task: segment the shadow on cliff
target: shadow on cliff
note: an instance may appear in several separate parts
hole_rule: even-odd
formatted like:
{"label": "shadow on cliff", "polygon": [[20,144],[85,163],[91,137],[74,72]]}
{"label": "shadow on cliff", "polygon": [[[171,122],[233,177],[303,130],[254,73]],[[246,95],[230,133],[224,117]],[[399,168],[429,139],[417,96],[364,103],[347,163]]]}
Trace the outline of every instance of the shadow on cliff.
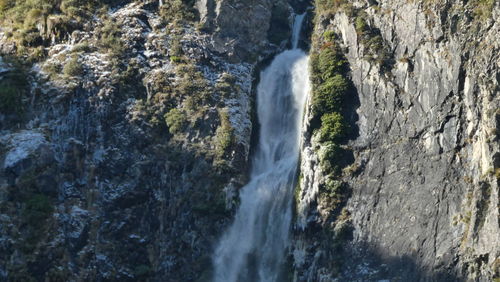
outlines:
{"label": "shadow on cliff", "polygon": [[400,256],[392,256],[387,254],[383,247],[369,242],[364,241],[355,243],[348,243],[343,248],[343,252],[344,260],[342,264],[342,271],[340,277],[340,281],[381,281],[379,280],[393,281],[465,281],[457,275],[454,270],[443,265],[438,265],[441,269],[437,270],[429,269],[418,262],[418,253],[407,254]]}
{"label": "shadow on cliff", "polygon": [[[340,228],[333,237],[329,236],[324,237],[330,246],[326,248],[328,257],[333,258],[334,262],[325,262],[325,266],[337,268],[339,281],[444,281],[464,281],[457,273],[453,266],[437,265],[435,269],[422,265],[420,261],[420,255],[416,249],[414,253],[398,256],[390,255],[384,247],[372,242],[363,241],[353,242],[353,227],[350,223],[344,227]],[[350,144],[360,136],[357,110],[360,106],[359,92],[352,84],[344,100],[342,114],[349,129],[348,133],[342,143],[345,148],[337,165],[344,171],[344,177],[356,177],[363,169],[355,165],[355,157]],[[333,224],[343,220],[342,210],[346,205],[352,194],[352,190],[347,181],[340,188],[341,197],[340,202],[333,212],[333,216],[329,218],[328,223]],[[315,232],[321,232],[321,227],[317,226],[309,231],[311,236]],[[337,259],[341,264],[335,263]],[[347,169],[349,173],[345,174]]]}
{"label": "shadow on cliff", "polygon": [[[341,261],[339,272],[339,281],[463,281],[450,270],[448,271],[442,270],[436,271],[425,267],[419,263],[417,252],[400,256],[389,255],[387,251],[383,247],[371,242],[364,241],[356,242],[353,241],[353,227],[349,224],[341,236],[337,236],[337,240],[333,240],[333,248],[329,250],[331,255]],[[345,97],[342,114],[349,129],[348,133],[343,143],[349,149],[351,142],[357,139],[360,135],[358,123],[359,119],[357,110],[360,106],[359,93],[353,84]],[[341,211],[346,205],[352,193],[352,189],[346,181],[342,188],[342,201],[334,212],[335,216],[331,218],[332,222],[336,221],[342,216]],[[344,170],[355,163],[355,157],[352,150],[345,149],[339,165]],[[351,177],[359,174],[362,168],[354,166],[350,171]]]}

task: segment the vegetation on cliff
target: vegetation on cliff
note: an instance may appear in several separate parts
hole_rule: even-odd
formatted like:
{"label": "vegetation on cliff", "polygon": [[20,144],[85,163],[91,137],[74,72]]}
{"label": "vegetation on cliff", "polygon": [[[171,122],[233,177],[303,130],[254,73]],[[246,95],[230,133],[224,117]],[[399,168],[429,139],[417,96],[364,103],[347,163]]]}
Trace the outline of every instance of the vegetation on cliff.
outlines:
{"label": "vegetation on cliff", "polygon": [[331,206],[333,210],[336,210],[342,200],[346,196],[341,193],[344,189],[338,189],[341,185],[339,180],[341,169],[342,159],[346,153],[346,149],[341,146],[346,140],[349,130],[349,126],[345,119],[345,105],[348,95],[352,94],[352,87],[348,75],[349,70],[347,61],[340,48],[334,41],[334,34],[331,32],[325,32],[322,36],[317,38],[313,43],[311,59],[312,103],[311,102],[312,116],[312,129],[318,137],[320,147],[319,152],[320,164],[326,177],[321,196]]}

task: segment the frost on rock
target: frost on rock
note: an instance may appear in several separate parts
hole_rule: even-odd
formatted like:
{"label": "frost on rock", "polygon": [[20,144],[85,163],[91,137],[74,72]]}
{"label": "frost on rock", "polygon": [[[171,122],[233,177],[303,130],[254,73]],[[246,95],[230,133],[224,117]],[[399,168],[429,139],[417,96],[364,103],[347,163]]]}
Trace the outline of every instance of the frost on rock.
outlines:
{"label": "frost on rock", "polygon": [[46,143],[46,139],[42,133],[35,131],[23,131],[18,133],[10,134],[0,138],[0,143],[6,145],[9,150],[4,161],[4,168],[9,168],[15,166],[19,162],[27,158],[31,154],[35,152],[42,144]]}

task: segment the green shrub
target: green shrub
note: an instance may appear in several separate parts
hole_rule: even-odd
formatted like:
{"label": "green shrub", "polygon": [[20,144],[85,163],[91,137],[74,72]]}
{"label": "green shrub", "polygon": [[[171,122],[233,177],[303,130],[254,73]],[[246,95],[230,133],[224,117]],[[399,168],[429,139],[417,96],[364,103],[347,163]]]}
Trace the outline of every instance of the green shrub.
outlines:
{"label": "green shrub", "polygon": [[41,9],[34,8],[30,10],[29,11],[27,14],[23,24],[25,29],[28,29],[35,28],[38,23],[41,22],[46,15],[45,14]]}
{"label": "green shrub", "polygon": [[[312,104],[313,114],[317,119],[326,113],[339,112],[342,108],[342,104],[350,86],[345,76],[347,71],[347,61],[337,46],[333,43],[329,42],[322,47],[317,53],[313,53],[311,60],[313,91]],[[328,37],[333,37],[334,35],[329,34]]]}
{"label": "green shrub", "polygon": [[327,78],[324,82],[316,86],[313,93],[312,105],[314,114],[316,116],[320,116],[324,114],[333,112],[340,111],[342,107],[342,103],[347,92],[349,88],[349,84],[345,77],[339,74],[337,74],[332,77]]}
{"label": "green shrub", "polygon": [[75,53],[80,53],[80,52],[84,53],[88,53],[93,51],[93,49],[89,44],[88,42],[83,42],[74,46],[71,51]]}
{"label": "green shrub", "polygon": [[83,67],[79,61],[77,56],[74,56],[64,65],[63,72],[65,76],[70,77],[78,76],[82,75],[84,70]]}
{"label": "green shrub", "polygon": [[175,108],[173,109],[172,109],[167,113],[164,116],[165,121],[168,127],[170,132],[174,134],[180,132],[184,129],[187,124],[187,118],[186,114],[182,111],[176,108]]}
{"label": "green shrub", "polygon": [[324,80],[336,74],[337,73],[342,74],[346,73],[347,61],[341,52],[336,46],[332,44],[328,44],[320,50],[319,54],[315,55],[313,59],[313,78],[320,79]]}
{"label": "green shrub", "polygon": [[325,194],[330,198],[339,198],[342,188],[342,182],[337,180],[330,179],[326,179],[324,184],[322,187]]}
{"label": "green shrub", "polygon": [[190,114],[199,113],[211,100],[212,88],[204,77],[202,73],[195,69],[193,69],[190,73],[182,75],[182,78],[176,86],[175,89],[177,95],[181,97],[185,97],[185,103],[186,107]]}
{"label": "green shrub", "polygon": [[170,59],[171,62],[176,63],[180,63],[184,60],[180,57],[178,56],[171,56]]}
{"label": "green shrub", "polygon": [[238,87],[236,84],[236,78],[232,75],[228,73],[224,73],[216,84],[215,87],[216,92],[220,95],[221,98],[227,99],[231,97],[234,93],[238,92]]}
{"label": "green shrub", "polygon": [[394,63],[394,59],[391,54],[389,49],[386,45],[379,29],[370,27],[365,20],[368,16],[363,10],[358,10],[356,15],[355,22],[355,28],[361,43],[365,48],[365,58],[374,62],[378,63],[381,67],[382,72],[389,72],[392,67]]}
{"label": "green shrub", "polygon": [[173,37],[170,43],[170,47],[169,49],[171,56],[175,56],[180,57],[184,54],[182,47],[182,45],[180,41],[180,37],[176,36],[174,37]]}
{"label": "green shrub", "polygon": [[311,105],[314,118],[312,124],[312,128],[316,130],[320,145],[318,153],[320,164],[324,173],[330,178],[335,179],[340,174],[341,160],[344,156],[344,150],[340,146],[346,136],[348,127],[342,113],[346,97],[351,90],[351,85],[347,77],[348,63],[340,48],[334,43],[335,35],[333,32],[325,32],[322,37],[326,40],[332,40],[322,44],[318,49],[319,42],[314,42],[311,60],[312,83],[313,93]]}
{"label": "green shrub", "polygon": [[64,37],[73,30],[75,22],[72,14],[67,11],[66,7],[73,7],[72,11],[80,11],[80,14],[85,14],[87,19],[91,15],[89,14],[98,3],[97,1],[67,0],[60,1],[50,0],[27,0],[23,1],[5,0],[0,0],[0,20],[4,29],[13,33],[16,43],[22,46],[29,47],[35,47],[46,44],[53,38],[60,39]]}
{"label": "green shrub", "polygon": [[325,31],[323,34],[323,38],[328,42],[334,42],[335,36],[335,32],[333,31]]}
{"label": "green shrub", "polygon": [[118,57],[122,56],[125,51],[125,47],[123,42],[121,38],[121,31],[117,23],[111,18],[106,18],[103,25],[100,30],[99,34],[100,34],[98,43],[100,47],[104,49],[112,55]]}
{"label": "green shrub", "polygon": [[333,112],[335,113],[330,113],[324,114],[321,118],[320,136],[320,141],[325,142],[329,141],[334,142],[339,142],[345,135],[346,130],[346,126],[343,118],[341,114],[337,112]]}
{"label": "green shrub", "polygon": [[2,13],[9,9],[10,9],[14,6],[15,2],[12,0],[0,0],[0,13]]}
{"label": "green shrub", "polygon": [[358,15],[355,20],[355,28],[358,35],[363,35],[369,28],[364,17],[366,15],[362,14],[364,15]]}
{"label": "green shrub", "polygon": [[[365,41],[366,47],[369,49],[374,51],[371,52],[375,54],[378,52],[383,52],[384,50],[384,44],[383,39],[381,35],[377,34],[377,35],[372,36],[368,39]],[[386,54],[381,54],[384,55]]]}
{"label": "green shrub", "polygon": [[160,15],[166,23],[172,23],[176,24],[184,22],[191,22],[196,19],[193,7],[194,3],[190,0],[168,0],[170,1],[165,1],[160,10]]}
{"label": "green shrub", "polygon": [[219,111],[220,122],[220,126],[217,128],[215,137],[216,151],[215,153],[216,157],[220,159],[225,157],[228,153],[234,142],[235,141],[234,130],[229,119],[229,114],[224,110]]}
{"label": "green shrub", "polygon": [[62,70],[62,66],[56,63],[48,63],[43,66],[43,69],[51,79],[53,79],[59,75],[60,75]]}
{"label": "green shrub", "polygon": [[349,4],[349,1],[345,0],[316,0],[315,6],[317,7],[316,10],[323,14],[332,14]]}
{"label": "green shrub", "polygon": [[338,144],[331,142],[325,142],[321,147],[318,153],[320,165],[323,172],[327,175],[332,175],[332,176],[340,174],[340,168],[338,160],[342,157],[343,150]]}
{"label": "green shrub", "polygon": [[40,45],[43,43],[43,39],[40,34],[36,29],[30,29],[28,30],[21,30],[21,31],[17,33],[16,38],[17,43],[25,47],[35,47]]}
{"label": "green shrub", "polygon": [[474,17],[482,21],[486,20],[487,18],[491,18],[493,9],[495,4],[495,0],[474,0],[470,2],[473,5],[474,9],[473,11]]}

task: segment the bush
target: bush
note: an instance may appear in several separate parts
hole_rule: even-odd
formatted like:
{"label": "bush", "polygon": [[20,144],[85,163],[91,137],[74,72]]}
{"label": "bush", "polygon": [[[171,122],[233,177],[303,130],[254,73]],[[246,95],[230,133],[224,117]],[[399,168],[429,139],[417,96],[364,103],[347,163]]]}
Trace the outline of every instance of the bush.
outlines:
{"label": "bush", "polygon": [[182,111],[176,108],[172,109],[167,113],[164,116],[165,121],[168,127],[170,132],[174,134],[177,133],[181,132],[185,127],[187,123],[187,119],[186,114]]}
{"label": "bush", "polygon": [[180,80],[175,89],[178,96],[182,97],[186,97],[185,104],[190,114],[197,113],[201,111],[203,107],[207,105],[211,100],[212,89],[208,82],[204,77],[203,74],[196,70],[194,70],[188,74],[183,75],[182,79]]}
{"label": "bush", "polygon": [[316,0],[315,6],[317,7],[316,10],[326,14],[332,14],[339,10],[341,8],[349,4],[349,1],[345,0]]}
{"label": "bush", "polygon": [[62,70],[62,66],[56,63],[48,63],[43,66],[43,71],[47,73],[48,76],[52,79],[53,79],[59,75],[61,75],[60,74]]}
{"label": "bush", "polygon": [[343,150],[338,144],[331,142],[325,142],[321,147],[318,153],[320,165],[323,171],[327,175],[332,174],[336,175],[340,173],[340,167],[338,164],[338,159],[342,157]]}
{"label": "bush", "polygon": [[492,12],[495,4],[495,0],[473,0],[471,2],[474,7],[474,9],[473,13],[476,18],[482,21],[492,16]]}
{"label": "bush", "polygon": [[343,105],[351,88],[351,84],[347,79],[348,64],[346,59],[339,47],[333,42],[335,35],[333,32],[324,32],[323,38],[330,41],[323,44],[317,51],[312,53],[311,63],[313,95],[311,104],[313,116],[312,127],[318,129],[316,131],[320,145],[320,149],[318,153],[321,167],[327,176],[333,179],[340,174],[341,161],[345,156],[345,150],[341,148],[339,144],[343,142],[347,132],[348,127],[342,114],[343,110]]}
{"label": "bush", "polygon": [[355,20],[355,28],[358,35],[363,35],[369,28],[363,16],[365,15],[358,15]]}
{"label": "bush", "polygon": [[333,44],[335,37],[335,32],[333,31],[325,31],[323,34],[323,38],[328,42],[332,42]]}
{"label": "bush", "polygon": [[7,10],[12,8],[15,3],[14,1],[10,0],[0,0],[0,13],[1,13]]}
{"label": "bush", "polygon": [[180,63],[184,60],[180,57],[178,56],[171,56],[170,58],[171,62],[176,63]]}
{"label": "bush", "polygon": [[88,42],[83,42],[74,46],[71,51],[74,53],[80,53],[80,52],[84,53],[88,53],[93,51],[93,49],[89,44]]}
{"label": "bush", "polygon": [[83,67],[79,61],[77,56],[74,56],[64,65],[63,72],[67,77],[71,77],[78,76],[82,75],[84,70]]}
{"label": "bush", "polygon": [[216,157],[220,159],[225,157],[228,153],[234,142],[235,138],[234,133],[234,129],[230,122],[228,113],[225,111],[219,111],[221,125],[217,128],[215,138],[216,149],[215,153]]}
{"label": "bush", "polygon": [[183,22],[191,22],[196,19],[195,14],[193,8],[194,3],[190,0],[168,0],[170,1],[165,1],[163,5],[160,10],[160,15],[165,22],[169,23],[173,23],[175,24]]}
{"label": "bush", "polygon": [[384,42],[383,38],[378,28],[371,28],[367,23],[365,19],[368,15],[363,10],[358,11],[355,19],[355,28],[361,43],[364,45],[366,52],[365,58],[369,60],[373,61],[381,65],[382,72],[389,72],[392,67],[394,63],[394,59],[393,59],[389,49]]}
{"label": "bush", "polygon": [[125,52],[125,47],[122,41],[121,36],[121,31],[117,24],[114,20],[110,18],[106,18],[103,25],[100,30],[100,35],[98,44],[102,48],[109,52],[112,55],[119,57]]}
{"label": "bush", "polygon": [[[342,108],[342,104],[350,86],[345,76],[348,68],[347,69],[348,64],[347,61],[337,46],[331,42],[329,42],[322,47],[318,53],[313,53],[311,61],[313,91],[312,104],[313,114],[317,119],[326,113],[339,112]],[[333,38],[333,34],[327,34],[327,36]]]}
{"label": "bush", "polygon": [[[13,37],[18,45],[26,47],[35,47],[50,43],[51,39],[59,40],[64,38],[75,29],[75,25],[79,25],[75,18],[75,10],[81,15],[80,19],[88,19],[90,15],[98,5],[98,1],[66,0],[61,1],[47,0],[26,0],[22,1],[6,0],[0,0],[0,22],[5,30],[13,33]],[[24,51],[29,54],[29,50]]]}
{"label": "bush", "polygon": [[313,59],[313,78],[318,79],[324,80],[336,74],[344,74],[347,69],[347,61],[340,51],[334,44],[328,44],[320,50],[319,54],[315,55]]}
{"label": "bush", "polygon": [[171,41],[170,46],[170,52],[172,56],[182,56],[184,53],[182,47],[182,45],[180,41],[180,37],[175,36]]}
{"label": "bush", "polygon": [[329,198],[334,199],[338,199],[341,194],[342,186],[342,182],[337,180],[327,179],[326,179],[324,184],[322,187],[325,193]]}
{"label": "bush", "polygon": [[320,137],[320,141],[326,142],[328,141],[335,142],[339,142],[345,136],[346,126],[344,123],[344,120],[341,114],[337,112],[325,114],[321,117]]}
{"label": "bush", "polygon": [[232,97],[233,93],[239,92],[238,91],[238,87],[236,84],[236,78],[232,75],[228,73],[224,73],[216,84],[215,87],[216,92],[218,93],[220,98],[228,99],[228,98]]}
{"label": "bush", "polygon": [[336,112],[341,110],[342,105],[345,95],[349,88],[349,83],[341,74],[337,74],[329,78],[322,83],[316,86],[313,97],[312,102],[313,111],[315,116],[320,116],[326,113]]}

